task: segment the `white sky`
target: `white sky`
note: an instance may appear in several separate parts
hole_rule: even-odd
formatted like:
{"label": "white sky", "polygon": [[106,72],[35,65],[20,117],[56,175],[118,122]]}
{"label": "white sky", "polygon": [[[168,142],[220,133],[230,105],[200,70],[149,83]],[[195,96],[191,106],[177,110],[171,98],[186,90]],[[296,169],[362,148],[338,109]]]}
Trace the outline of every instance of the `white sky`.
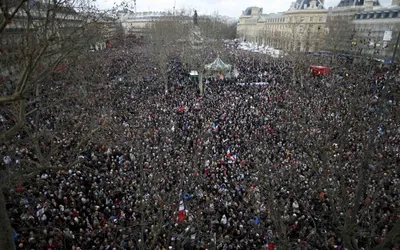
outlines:
{"label": "white sky", "polygon": [[[176,10],[183,8],[188,9],[196,9],[199,15],[206,14],[214,14],[216,11],[220,15],[238,18],[244,10],[248,7],[254,6],[263,8],[263,13],[272,13],[289,10],[291,3],[296,0],[137,0],[137,12],[150,11],[159,11],[172,10],[175,1],[176,1]],[[98,5],[102,9],[112,8],[114,2],[118,3],[122,1],[122,0],[97,0]],[[331,6],[336,6],[340,0],[325,0],[325,5],[327,8]],[[391,0],[380,0],[381,5],[386,6],[390,5]],[[123,0],[128,2],[133,5],[133,0]]]}

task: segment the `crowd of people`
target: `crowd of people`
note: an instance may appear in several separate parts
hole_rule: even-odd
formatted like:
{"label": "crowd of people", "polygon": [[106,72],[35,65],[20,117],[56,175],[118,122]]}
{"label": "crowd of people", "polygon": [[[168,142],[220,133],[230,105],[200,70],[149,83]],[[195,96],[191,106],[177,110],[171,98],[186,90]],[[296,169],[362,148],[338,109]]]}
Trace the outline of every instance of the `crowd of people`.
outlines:
{"label": "crowd of people", "polygon": [[[7,206],[17,249],[82,249],[110,250],[119,249],[345,249],[364,249],[370,245],[385,244],[386,249],[399,250],[398,238],[392,236],[392,230],[399,229],[400,209],[399,199],[400,123],[395,118],[399,109],[394,87],[389,84],[398,80],[390,73],[377,79],[373,74],[364,75],[354,72],[337,84],[328,77],[312,77],[305,71],[302,80],[293,85],[291,67],[280,60],[261,59],[249,53],[225,49],[225,59],[234,63],[239,76],[222,80],[209,76],[203,97],[199,95],[196,84],[189,81],[187,70],[176,55],[169,58],[169,76],[170,90],[166,94],[155,62],[146,58],[145,45],[136,45],[131,47],[120,46],[98,54],[112,62],[110,67],[102,70],[107,71],[107,83],[98,91],[90,109],[82,108],[87,121],[95,127],[104,124],[111,127],[100,132],[102,140],[90,140],[87,147],[78,153],[78,161],[68,167],[62,155],[51,163],[61,167],[56,170],[43,170],[31,179],[22,181],[8,192]],[[8,157],[4,165],[22,162],[25,158],[36,159],[29,148],[19,148],[17,154]],[[67,150],[77,139],[72,133],[69,139],[61,142]],[[49,116],[50,129],[58,129],[59,119]],[[266,82],[266,85],[239,85],[239,83]],[[354,120],[347,120],[354,115]]]}

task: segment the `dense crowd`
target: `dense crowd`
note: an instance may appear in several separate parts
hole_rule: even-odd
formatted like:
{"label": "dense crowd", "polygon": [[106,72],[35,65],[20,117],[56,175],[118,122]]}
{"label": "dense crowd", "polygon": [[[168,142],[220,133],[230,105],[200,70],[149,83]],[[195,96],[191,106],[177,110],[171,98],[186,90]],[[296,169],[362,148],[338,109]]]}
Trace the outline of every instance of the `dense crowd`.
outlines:
{"label": "dense crowd", "polygon": [[[94,100],[100,121],[105,108],[116,129],[107,132],[105,141],[91,141],[86,149],[79,154],[78,162],[67,169],[45,170],[11,190],[7,198],[9,215],[14,229],[17,249],[99,249],[103,250],[130,249],[348,249],[344,235],[354,233],[358,249],[381,243],[399,223],[399,169],[400,125],[392,116],[399,107],[392,93],[387,93],[387,84],[392,78],[388,76],[375,79],[373,74],[363,76],[355,74],[343,80],[349,89],[357,87],[358,81],[367,81],[370,91],[360,93],[360,102],[367,100],[360,108],[359,121],[367,121],[365,117],[386,114],[379,126],[369,131],[368,124],[363,124],[342,141],[335,134],[350,110],[346,96],[336,101],[325,91],[339,91],[343,85],[328,86],[329,78],[304,75],[313,96],[300,96],[292,84],[290,66],[275,66],[281,62],[263,62],[246,52],[226,51],[228,61],[234,62],[239,74],[237,78],[225,79],[208,78],[204,96],[198,96],[197,86],[188,80],[187,71],[177,57],[170,58],[168,75],[171,85],[168,94],[156,82],[160,76],[155,63],[138,56],[139,48],[130,49],[125,47],[107,51],[103,56],[112,58],[112,67],[107,69],[108,83],[97,93],[106,97]],[[327,154],[312,152],[325,133],[334,137]],[[30,149],[19,149],[18,153],[3,164],[7,164],[29,157]],[[184,221],[179,221],[177,217],[180,203],[184,205]],[[372,137],[373,146],[364,144],[362,138],[366,133]],[[346,221],[354,219],[356,228],[342,228]],[[366,181],[359,194],[356,187],[361,177]],[[264,86],[236,84],[236,83],[267,82]],[[399,249],[394,240],[386,249]],[[61,157],[53,164],[66,166]],[[309,129],[309,137],[305,137],[301,127]],[[353,205],[359,195],[361,206]],[[372,155],[365,163],[365,152]],[[67,148],[71,141],[60,142]],[[315,113],[318,119],[307,117]],[[133,67],[135,77],[130,76]]]}

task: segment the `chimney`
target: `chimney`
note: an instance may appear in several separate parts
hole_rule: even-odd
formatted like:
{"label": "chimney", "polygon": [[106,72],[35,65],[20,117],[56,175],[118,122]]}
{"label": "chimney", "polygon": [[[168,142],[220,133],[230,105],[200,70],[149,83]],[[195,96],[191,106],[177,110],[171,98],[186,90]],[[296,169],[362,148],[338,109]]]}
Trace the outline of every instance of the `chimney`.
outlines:
{"label": "chimney", "polygon": [[364,0],[364,7],[373,7],[373,5],[375,1],[376,0]]}
{"label": "chimney", "polygon": [[310,4],[309,8],[312,9],[317,8],[317,0],[311,0],[310,3]]}

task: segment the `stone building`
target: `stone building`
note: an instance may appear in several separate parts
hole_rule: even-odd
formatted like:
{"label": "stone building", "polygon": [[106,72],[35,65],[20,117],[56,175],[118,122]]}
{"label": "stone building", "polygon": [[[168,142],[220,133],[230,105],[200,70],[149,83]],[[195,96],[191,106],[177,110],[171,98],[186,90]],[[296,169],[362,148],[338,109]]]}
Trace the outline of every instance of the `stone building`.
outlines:
{"label": "stone building", "polygon": [[365,57],[379,59],[383,61],[390,61],[392,57],[395,48],[400,29],[400,17],[399,13],[400,9],[400,0],[393,0],[389,7],[382,7],[379,0],[363,0],[359,1],[349,0],[341,0],[337,6],[328,9],[328,19],[327,23],[328,29],[328,33],[325,41],[325,45],[324,49],[332,52],[341,53],[357,57]]}
{"label": "stone building", "polygon": [[125,34],[143,34],[147,33],[151,26],[153,22],[167,17],[172,17],[172,13],[164,12],[141,12],[135,13],[131,12],[133,13],[125,13],[121,15],[120,20],[119,20],[123,28]]}
{"label": "stone building", "polygon": [[242,39],[250,42],[254,42],[258,44],[263,44],[276,47],[276,48],[280,46],[280,42],[284,29],[284,24],[285,24],[283,12],[279,13],[263,14],[262,8],[252,7],[248,7],[243,13],[239,20],[237,27],[237,36]]}
{"label": "stone building", "polygon": [[288,11],[274,14],[263,14],[261,8],[253,7],[247,8],[240,17],[237,30],[238,38],[251,42],[267,45],[279,49],[303,51],[314,51],[319,49],[321,44],[321,39],[324,33],[327,14],[327,10],[323,6],[323,2],[315,0],[298,0],[292,4]]}
{"label": "stone building", "polygon": [[[45,26],[46,16],[45,14],[48,8],[48,4],[45,1],[42,0],[38,1],[29,1],[27,4],[27,11],[32,18],[28,21],[28,16],[26,12],[20,9],[1,33],[0,38],[0,75],[4,76],[13,75],[17,73],[18,66],[21,62],[21,51],[35,50],[40,44],[42,37],[46,35],[54,34],[58,37],[63,38],[69,33],[68,31],[82,25],[84,21],[80,15],[72,8],[67,6],[57,6],[57,14],[53,23],[63,20],[63,22],[58,25],[56,31],[51,30]],[[50,49],[57,50],[62,49],[62,46],[69,46],[65,43],[52,43]],[[12,8],[15,6],[9,6]]]}
{"label": "stone building", "polygon": [[[18,68],[21,63],[22,51],[34,51],[44,46],[43,39],[48,38],[47,43],[48,51],[53,51],[56,56],[55,51],[60,51],[67,50],[72,47],[87,46],[87,49],[101,49],[105,48],[106,40],[109,40],[115,33],[116,26],[113,19],[99,13],[99,17],[90,13],[86,13],[78,11],[67,3],[60,3],[54,4],[44,0],[30,0],[25,4],[26,12],[21,8],[7,25],[0,35],[0,75],[13,75],[17,74]],[[49,26],[46,16],[49,13],[52,18]],[[16,6],[10,6],[11,9]],[[52,39],[48,39],[51,35]],[[29,13],[30,19],[27,13]]]}
{"label": "stone building", "polygon": [[284,13],[286,26],[285,33],[285,39],[283,42],[284,46],[283,48],[287,50],[291,50],[308,52],[319,51],[323,43],[327,18],[327,11],[323,5],[323,1],[311,0],[298,0],[293,3],[289,10]]}
{"label": "stone building", "polygon": [[262,30],[263,23],[261,20],[259,23],[261,16],[266,16],[263,14],[263,10],[262,8],[254,7],[250,7],[243,11],[241,17],[240,15],[239,21],[237,27],[237,37],[245,41],[257,42],[258,37],[262,36],[260,34]]}
{"label": "stone building", "polygon": [[366,55],[370,57],[388,61],[392,60],[393,53],[397,43],[398,43],[397,39],[400,34],[400,6],[398,1],[393,1],[391,6],[385,8],[381,7],[369,8],[364,9],[356,13],[352,22],[355,30],[355,35],[352,44],[354,50],[354,54],[362,56]]}
{"label": "stone building", "polygon": [[378,0],[339,0],[337,6],[324,9],[324,1],[319,0],[299,0],[293,2],[288,11],[282,13],[264,14],[262,8],[254,7],[247,8],[240,17],[237,28],[237,37],[242,40],[270,46],[277,49],[301,51],[308,52],[325,50],[337,54],[346,54],[359,57],[364,56],[390,61],[397,45],[397,39],[400,34],[400,0],[392,0],[391,6],[383,8]]}
{"label": "stone building", "polygon": [[278,49],[283,47],[282,46],[282,38],[284,37],[285,31],[285,20],[284,13],[280,12],[275,14],[276,13],[266,15],[261,17],[260,22],[263,23],[261,33],[258,42],[260,42],[260,41],[264,44]]}

